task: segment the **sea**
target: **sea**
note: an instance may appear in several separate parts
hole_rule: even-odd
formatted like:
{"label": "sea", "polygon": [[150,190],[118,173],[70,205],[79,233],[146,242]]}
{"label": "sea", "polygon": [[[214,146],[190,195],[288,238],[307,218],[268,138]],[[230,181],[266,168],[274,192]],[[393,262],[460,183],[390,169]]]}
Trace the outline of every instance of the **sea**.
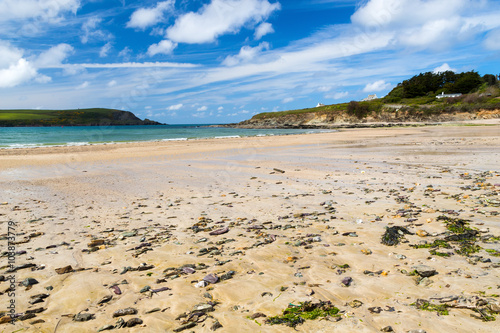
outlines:
{"label": "sea", "polygon": [[53,127],[0,127],[0,149],[8,149],[53,146],[76,146],[102,144],[115,144],[129,142],[160,141],[195,140],[209,138],[215,138],[219,139],[245,137],[283,135],[326,132],[330,130],[292,129],[249,129],[222,127],[213,127],[209,125],[194,125],[186,124],[187,125],[111,126],[75,126]]}

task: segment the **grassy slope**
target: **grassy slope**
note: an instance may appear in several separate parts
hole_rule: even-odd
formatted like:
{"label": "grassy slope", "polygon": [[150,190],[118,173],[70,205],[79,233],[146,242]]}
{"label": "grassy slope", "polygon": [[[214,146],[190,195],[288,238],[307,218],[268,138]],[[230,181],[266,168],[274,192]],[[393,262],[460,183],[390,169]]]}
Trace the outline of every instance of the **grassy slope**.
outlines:
{"label": "grassy slope", "polygon": [[57,110],[0,110],[0,126],[55,126],[86,125],[96,125],[104,123],[120,124],[120,121],[113,120],[113,113],[119,110],[95,108],[91,109]]}
{"label": "grassy slope", "polygon": [[[469,94],[465,95],[461,98],[453,99],[438,99],[434,96],[427,96],[408,99],[403,99],[395,103],[388,102],[384,97],[376,100],[364,102],[359,102],[369,106],[370,111],[375,112],[379,112],[383,110],[389,111],[392,109],[387,106],[397,104],[401,108],[406,109],[421,110],[427,113],[435,113],[455,111],[461,111],[466,112],[475,111],[481,109],[500,109],[500,93],[499,89],[491,89],[492,95],[479,98],[478,94]],[[257,114],[251,118],[255,120],[275,118],[291,114],[296,114],[320,112],[336,112],[341,111],[346,112],[348,103],[341,103],[339,104],[327,105],[319,107],[276,112],[268,112]]]}

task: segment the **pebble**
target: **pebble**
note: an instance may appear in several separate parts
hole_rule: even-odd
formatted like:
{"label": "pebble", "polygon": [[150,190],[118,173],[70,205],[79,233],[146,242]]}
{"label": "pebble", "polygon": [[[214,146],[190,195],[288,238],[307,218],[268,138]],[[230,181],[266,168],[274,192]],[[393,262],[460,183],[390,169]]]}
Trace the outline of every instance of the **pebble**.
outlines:
{"label": "pebble", "polygon": [[66,274],[74,271],[73,270],[73,269],[71,265],[69,265],[64,267],[58,268],[55,269],[56,273],[61,275],[62,274]]}
{"label": "pebble", "polygon": [[139,318],[130,318],[125,324],[126,327],[133,327],[137,325],[141,325],[143,322],[144,321]]}
{"label": "pebble", "polygon": [[78,314],[77,314],[73,317],[73,321],[82,322],[88,321],[94,319],[95,317],[95,315],[90,313],[80,313]]}
{"label": "pebble", "polygon": [[113,297],[112,295],[107,295],[105,296],[98,301],[97,304],[101,305],[102,304],[109,302]]}
{"label": "pebble", "polygon": [[182,331],[196,326],[196,323],[192,322],[189,322],[185,324],[178,327],[173,330],[175,332],[180,332]]}
{"label": "pebble", "polygon": [[134,308],[128,307],[130,308],[121,309],[114,312],[113,315],[114,318],[117,317],[128,315],[132,315],[137,314],[137,310]]}
{"label": "pebble", "polygon": [[26,278],[26,279],[22,281],[22,285],[26,287],[40,283],[35,279],[33,278]]}
{"label": "pebble", "polygon": [[218,276],[215,274],[211,273],[204,277],[203,280],[204,281],[208,283],[213,284],[217,283],[219,280]]}
{"label": "pebble", "polygon": [[115,328],[115,326],[113,325],[106,325],[98,329],[98,333],[99,332],[107,330],[111,330]]}
{"label": "pebble", "polygon": [[353,280],[351,277],[347,277],[343,278],[341,282],[345,287],[349,287],[351,284]]}
{"label": "pebble", "polygon": [[418,274],[422,277],[430,277],[437,274],[437,273],[436,269],[426,265],[418,265],[414,267],[414,268]]}
{"label": "pebble", "polygon": [[379,331],[384,332],[394,332],[393,328],[391,326],[387,326],[383,328]]}

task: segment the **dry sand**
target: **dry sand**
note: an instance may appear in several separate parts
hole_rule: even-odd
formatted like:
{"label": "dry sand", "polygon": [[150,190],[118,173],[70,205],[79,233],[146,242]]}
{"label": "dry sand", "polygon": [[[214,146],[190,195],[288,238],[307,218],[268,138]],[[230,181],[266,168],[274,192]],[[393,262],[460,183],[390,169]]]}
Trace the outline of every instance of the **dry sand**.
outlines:
{"label": "dry sand", "polygon": [[[15,297],[9,297],[9,281],[0,282],[0,310],[6,311],[13,298],[17,315],[42,307],[36,317],[0,325],[0,332],[95,332],[104,325],[115,325],[114,311],[131,307],[139,312],[122,319],[140,318],[143,323],[131,328],[112,329],[123,332],[171,332],[187,318],[176,320],[179,315],[190,312],[195,305],[212,301],[215,310],[199,317],[200,323],[185,332],[210,332],[216,319],[222,326],[217,332],[293,332],[289,326],[265,324],[266,318],[248,319],[257,312],[270,316],[279,315],[290,303],[330,301],[341,310],[339,320],[308,320],[296,328],[302,332],[376,332],[389,325],[398,333],[421,329],[427,332],[498,332],[498,321],[485,322],[470,315],[481,315],[469,309],[449,308],[449,316],[417,309],[413,303],[420,299],[462,296],[448,305],[489,303],[479,308],[497,310],[500,291],[500,257],[485,249],[500,251],[500,232],[500,123],[492,126],[453,126],[344,130],[339,132],[293,136],[53,148],[0,151],[0,220],[2,252],[7,250],[8,221],[15,222],[15,265],[20,269],[8,273],[8,256],[2,255],[0,275],[16,277]],[[459,255],[452,249],[437,249],[452,254],[449,258],[430,254],[428,249],[409,246],[445,238],[445,224],[436,218],[441,215],[470,220],[470,226],[480,231],[476,244],[482,249],[468,257]],[[415,235],[406,235],[398,246],[381,245],[381,236],[389,226],[404,226]],[[219,277],[234,270],[232,278],[199,288],[194,285],[212,272]],[[408,274],[420,263],[436,269],[437,274],[425,279]],[[71,319],[78,313],[94,314],[93,319],[81,323]],[[30,277],[40,282],[28,288],[18,284]],[[194,263],[195,271],[166,270]],[[229,226],[229,233],[209,236],[210,231]],[[139,291],[146,286],[169,289],[155,293]],[[54,270],[71,264],[71,272],[59,274]],[[33,305],[33,295],[48,294]],[[97,304],[105,296],[113,296],[106,304]],[[353,278],[348,287],[341,282],[347,277]],[[121,295],[109,288],[117,283]],[[373,307],[381,307],[380,313],[373,313]],[[157,307],[160,311],[144,313]]]}

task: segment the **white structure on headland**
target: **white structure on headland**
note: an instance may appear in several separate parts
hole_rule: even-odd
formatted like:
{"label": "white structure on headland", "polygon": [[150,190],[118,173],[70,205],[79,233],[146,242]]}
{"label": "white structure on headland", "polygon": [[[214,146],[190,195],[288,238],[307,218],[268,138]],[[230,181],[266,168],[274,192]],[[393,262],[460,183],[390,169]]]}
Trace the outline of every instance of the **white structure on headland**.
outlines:
{"label": "white structure on headland", "polygon": [[447,98],[458,97],[462,95],[462,93],[456,93],[448,94],[444,94],[444,92],[443,92],[435,97],[439,99],[443,98]]}
{"label": "white structure on headland", "polygon": [[372,94],[374,95],[367,95],[369,96],[365,98],[361,101],[370,101],[378,98],[376,94]]}
{"label": "white structure on headland", "polygon": [[319,102],[316,106],[316,107],[320,107],[325,106],[324,104],[320,103]]}

